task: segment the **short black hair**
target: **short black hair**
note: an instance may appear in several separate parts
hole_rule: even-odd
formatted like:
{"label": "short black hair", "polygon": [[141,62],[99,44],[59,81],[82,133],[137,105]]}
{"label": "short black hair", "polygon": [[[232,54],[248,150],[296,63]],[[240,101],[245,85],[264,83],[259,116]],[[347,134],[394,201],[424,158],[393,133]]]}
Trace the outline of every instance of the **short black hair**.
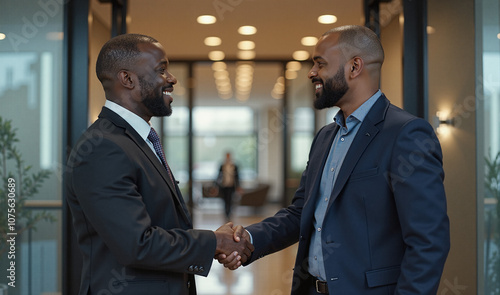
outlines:
{"label": "short black hair", "polygon": [[123,34],[115,37],[106,42],[99,53],[96,64],[96,73],[98,78],[102,83],[106,80],[110,80],[121,70],[126,69],[135,62],[135,58],[141,53],[137,44],[146,43],[159,43],[157,40],[149,36],[138,34]]}

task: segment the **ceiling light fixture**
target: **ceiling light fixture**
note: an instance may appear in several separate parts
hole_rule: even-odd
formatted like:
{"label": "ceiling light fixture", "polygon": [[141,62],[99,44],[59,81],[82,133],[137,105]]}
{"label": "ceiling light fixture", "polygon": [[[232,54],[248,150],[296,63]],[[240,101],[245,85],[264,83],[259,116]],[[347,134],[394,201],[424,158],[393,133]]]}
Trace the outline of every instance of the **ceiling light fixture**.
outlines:
{"label": "ceiling light fixture", "polygon": [[305,46],[315,46],[317,44],[318,40],[318,38],[313,36],[306,36],[301,39],[301,44]]}
{"label": "ceiling light fixture", "polygon": [[246,60],[250,60],[255,58],[256,54],[255,51],[245,50],[243,51],[239,51],[237,54],[238,59]]}
{"label": "ceiling light fixture", "polygon": [[303,61],[308,59],[309,57],[309,52],[304,50],[298,50],[300,51],[295,51],[292,55],[293,59],[300,61]]}
{"label": "ceiling light fixture", "polygon": [[6,34],[2,33],[0,33],[0,40],[2,40],[6,39]]}
{"label": "ceiling light fixture", "polygon": [[248,26],[242,26],[238,29],[238,33],[242,35],[254,35],[257,31],[256,27],[246,25]]}
{"label": "ceiling light fixture", "polygon": [[223,51],[210,51],[208,55],[209,59],[213,61],[219,61],[224,59],[225,57],[225,55]]}
{"label": "ceiling light fixture", "polygon": [[202,15],[197,18],[197,22],[201,24],[212,24],[216,22],[216,17],[211,15]]}
{"label": "ceiling light fixture", "polygon": [[336,22],[337,22],[337,17],[334,15],[322,15],[318,17],[318,22],[322,24],[332,24]]}
{"label": "ceiling light fixture", "polygon": [[291,61],[286,64],[286,68],[287,70],[296,71],[300,70],[302,66],[300,62],[296,61]]}
{"label": "ceiling light fixture", "polygon": [[244,41],[240,41],[237,46],[239,50],[251,50],[255,48],[255,42],[246,40]]}
{"label": "ceiling light fixture", "polygon": [[206,37],[204,40],[204,44],[208,46],[218,46],[222,44],[221,38],[212,36],[210,37]]}

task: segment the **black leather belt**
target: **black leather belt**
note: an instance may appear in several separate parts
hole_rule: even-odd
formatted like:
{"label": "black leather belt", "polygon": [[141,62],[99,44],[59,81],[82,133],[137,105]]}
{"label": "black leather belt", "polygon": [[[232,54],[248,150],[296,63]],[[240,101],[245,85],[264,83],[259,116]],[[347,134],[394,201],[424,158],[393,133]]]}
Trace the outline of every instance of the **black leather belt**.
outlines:
{"label": "black leather belt", "polygon": [[310,276],[313,284],[315,287],[317,293],[322,294],[329,294],[328,290],[328,286],[326,281],[323,281],[319,280],[313,276]]}

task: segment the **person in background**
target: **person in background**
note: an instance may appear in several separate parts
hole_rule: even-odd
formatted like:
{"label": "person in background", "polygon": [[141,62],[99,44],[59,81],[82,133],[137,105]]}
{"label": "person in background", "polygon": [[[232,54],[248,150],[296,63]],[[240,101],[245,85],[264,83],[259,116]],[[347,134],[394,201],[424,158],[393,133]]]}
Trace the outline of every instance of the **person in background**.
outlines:
{"label": "person in background", "polygon": [[235,191],[241,191],[239,180],[238,167],[232,160],[230,152],[227,152],[226,155],[225,160],[220,167],[216,182],[220,190],[219,194],[223,197],[225,208],[225,217],[229,220],[231,215],[232,201]]}
{"label": "person in background", "polygon": [[103,86],[107,100],[96,122],[91,125],[80,138],[69,156],[67,173],[65,177],[67,185],[67,201],[71,210],[74,228],[83,257],[83,266],[79,294],[158,295],[162,294],[191,295],[196,294],[194,275],[208,276],[215,254],[223,254],[245,262],[253,247],[250,243],[233,241],[233,231],[231,222],[214,231],[193,229],[192,222],[174,175],[167,163],[159,136],[149,123],[152,116],[169,116],[172,112],[172,95],[177,79],[167,71],[169,63],[162,45],[156,40],[148,36],[136,34],[125,34],[113,38],[104,45],[99,54],[96,66],[97,75]]}
{"label": "person in background", "polygon": [[[245,230],[239,225],[234,235],[253,242],[255,249],[247,264],[298,242],[298,249],[293,274],[292,295],[322,294],[341,295],[345,294],[368,295],[396,294],[427,295],[436,294],[450,246],[449,220],[447,214],[441,147],[432,127],[427,121],[412,115],[391,104],[379,88],[384,53],[380,41],[374,32],[363,26],[343,26],[328,31],[319,39],[313,54],[313,65],[308,75],[315,87],[314,108],[321,109],[336,106],[340,108],[332,123],[323,127],[314,138],[306,167],[291,205],[259,223],[248,226]],[[218,260],[231,270],[239,267],[236,259],[219,254]]]}

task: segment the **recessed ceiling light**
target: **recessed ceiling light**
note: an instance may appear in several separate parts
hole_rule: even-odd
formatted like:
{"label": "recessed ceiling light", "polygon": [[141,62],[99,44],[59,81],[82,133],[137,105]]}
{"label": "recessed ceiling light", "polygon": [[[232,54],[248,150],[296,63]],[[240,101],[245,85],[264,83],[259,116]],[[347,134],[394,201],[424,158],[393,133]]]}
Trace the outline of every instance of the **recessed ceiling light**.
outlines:
{"label": "recessed ceiling light", "polygon": [[286,64],[286,68],[287,70],[296,71],[300,70],[301,68],[302,67],[300,62],[296,61],[291,61]]}
{"label": "recessed ceiling light", "polygon": [[316,37],[310,36],[306,36],[301,39],[301,44],[305,46],[315,46],[318,41],[318,38]]}
{"label": "recessed ceiling light", "polygon": [[500,39],[500,32],[498,35],[497,33],[497,38]]}
{"label": "recessed ceiling light", "polygon": [[210,46],[217,46],[221,45],[221,38],[211,36],[213,37],[209,37],[205,38],[204,43],[205,45]]}
{"label": "recessed ceiling light", "polygon": [[434,31],[436,31],[434,27],[431,26],[427,26],[426,28],[427,34],[432,34],[436,32]]}
{"label": "recessed ceiling light", "polygon": [[0,33],[0,40],[4,40],[6,38],[6,34],[2,33]]}
{"label": "recessed ceiling light", "polygon": [[322,24],[332,24],[336,22],[337,22],[337,17],[334,15],[322,15],[318,17],[318,22]]}
{"label": "recessed ceiling light", "polygon": [[299,51],[295,51],[292,55],[295,60],[302,61],[307,60],[309,57],[309,53],[308,51],[300,50]]}
{"label": "recessed ceiling light", "polygon": [[225,57],[225,55],[223,51],[210,51],[208,55],[209,59],[213,61],[219,61],[224,59]]}
{"label": "recessed ceiling light", "polygon": [[237,54],[237,56],[239,59],[246,60],[254,59],[256,55],[255,51],[252,51],[247,50],[243,51],[239,51]]}
{"label": "recessed ceiling light", "polygon": [[202,15],[197,18],[197,22],[201,24],[212,24],[216,22],[216,17],[211,15]]}
{"label": "recessed ceiling light", "polygon": [[238,44],[238,49],[243,50],[251,50],[255,48],[255,43],[252,41],[240,41]]}
{"label": "recessed ceiling light", "polygon": [[242,26],[238,29],[238,33],[242,35],[252,35],[256,33],[257,31],[257,29],[253,26]]}

